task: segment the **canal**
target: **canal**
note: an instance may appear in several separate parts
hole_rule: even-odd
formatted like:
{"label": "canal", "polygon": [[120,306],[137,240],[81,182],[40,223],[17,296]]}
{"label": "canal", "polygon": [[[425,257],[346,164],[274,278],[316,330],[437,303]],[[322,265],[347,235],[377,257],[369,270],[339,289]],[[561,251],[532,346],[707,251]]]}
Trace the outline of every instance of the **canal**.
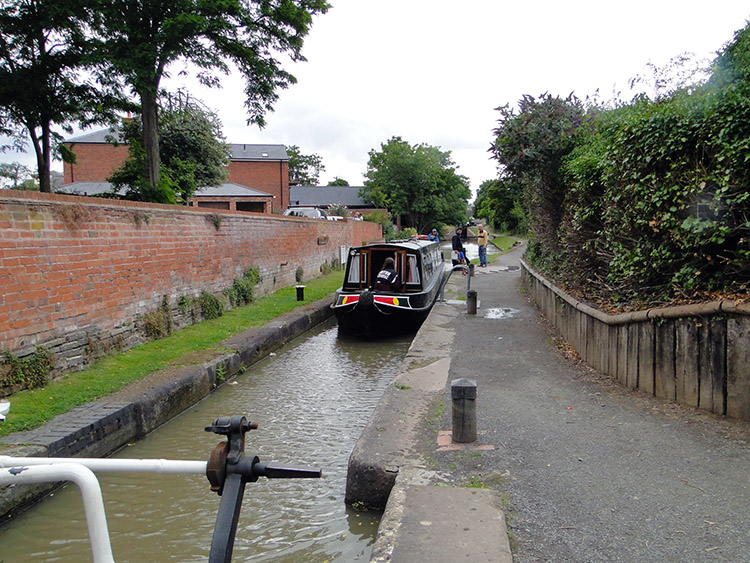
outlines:
{"label": "canal", "polygon": [[[194,407],[140,441],[123,449],[115,457],[205,460],[222,437],[203,431],[218,416],[243,414],[260,427],[246,434],[246,453],[260,456],[260,461],[321,468],[324,476],[319,480],[262,479],[247,485],[234,548],[234,561],[313,562],[338,561],[345,562],[368,561],[381,515],[348,508],[344,501],[348,457],[388,383],[393,379],[408,349],[412,337],[368,343],[339,336],[334,322],[328,322],[258,363]],[[206,477],[129,474],[100,474],[115,561],[121,562],[206,561],[220,498],[210,491]],[[91,561],[91,555],[80,493],[69,485],[0,529],[0,561]]]}

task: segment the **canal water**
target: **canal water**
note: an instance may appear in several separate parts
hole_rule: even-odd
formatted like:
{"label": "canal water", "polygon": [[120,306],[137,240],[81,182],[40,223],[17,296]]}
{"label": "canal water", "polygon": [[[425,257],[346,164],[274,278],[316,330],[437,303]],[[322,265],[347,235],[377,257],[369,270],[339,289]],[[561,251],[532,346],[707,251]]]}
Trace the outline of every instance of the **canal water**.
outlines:
{"label": "canal water", "polygon": [[[308,563],[369,561],[380,515],[351,509],[344,504],[347,459],[381,395],[395,375],[411,341],[410,337],[374,342],[347,339],[330,321],[265,359],[194,407],[137,443],[124,448],[115,457],[205,460],[222,437],[203,431],[218,416],[243,414],[260,427],[246,434],[246,453],[258,455],[261,462],[277,462],[293,466],[321,468],[323,479],[261,479],[247,485],[237,531],[233,561]],[[99,474],[116,562],[207,561],[220,497],[210,491],[206,477],[106,473]],[[92,560],[80,494],[71,484],[0,530],[0,562],[45,561],[78,562]]]}

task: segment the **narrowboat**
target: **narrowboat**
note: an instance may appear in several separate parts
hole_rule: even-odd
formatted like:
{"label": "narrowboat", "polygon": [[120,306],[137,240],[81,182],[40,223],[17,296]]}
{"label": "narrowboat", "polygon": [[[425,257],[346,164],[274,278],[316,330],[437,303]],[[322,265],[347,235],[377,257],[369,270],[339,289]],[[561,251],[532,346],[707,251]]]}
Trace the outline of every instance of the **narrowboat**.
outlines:
{"label": "narrowboat", "polygon": [[[440,243],[436,241],[412,239],[407,241],[397,241],[350,248],[348,255],[342,287],[336,292],[336,299],[332,306],[335,313],[340,331],[362,338],[373,339],[417,331],[429,313],[438,296],[447,273]],[[375,289],[376,280],[388,257],[394,260],[393,268],[398,275],[397,286],[390,291]]]}

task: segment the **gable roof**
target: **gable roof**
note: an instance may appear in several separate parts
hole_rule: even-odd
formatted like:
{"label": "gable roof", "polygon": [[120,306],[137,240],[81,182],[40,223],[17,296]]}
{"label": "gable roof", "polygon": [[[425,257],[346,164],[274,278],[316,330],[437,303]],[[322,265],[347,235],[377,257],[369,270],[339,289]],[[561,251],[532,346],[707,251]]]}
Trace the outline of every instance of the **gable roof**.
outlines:
{"label": "gable roof", "polygon": [[234,161],[240,160],[244,161],[251,160],[266,161],[270,160],[283,161],[289,161],[285,145],[255,144],[229,144],[230,152],[230,159]]}
{"label": "gable roof", "polygon": [[119,142],[124,142],[121,137],[121,133],[117,128],[111,127],[91,132],[67,139],[63,142],[68,143],[77,143],[100,144],[109,144],[108,137],[114,138]]}
{"label": "gable roof", "polygon": [[[289,158],[287,154],[285,145],[281,144],[246,144],[228,144],[230,155],[230,160],[235,161],[288,161]],[[109,144],[108,137],[113,138],[124,144],[124,142],[120,136],[121,132],[115,127],[110,127],[66,139],[65,143],[78,144]]]}
{"label": "gable roof", "polygon": [[373,207],[372,202],[365,202],[359,195],[359,191],[360,187],[356,186],[290,186],[290,207],[303,206],[325,207],[332,205],[341,204],[348,208],[367,207]]}

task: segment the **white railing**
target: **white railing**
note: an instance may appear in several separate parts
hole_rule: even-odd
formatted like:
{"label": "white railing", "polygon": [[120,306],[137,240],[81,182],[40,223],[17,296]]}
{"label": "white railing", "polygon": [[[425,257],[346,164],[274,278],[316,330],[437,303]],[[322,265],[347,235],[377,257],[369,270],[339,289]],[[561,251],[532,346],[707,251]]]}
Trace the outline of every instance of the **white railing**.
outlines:
{"label": "white railing", "polygon": [[77,485],[82,495],[94,563],[114,563],[108,529],[101,488],[94,472],[146,472],[168,474],[206,474],[207,462],[157,459],[117,459],[22,457],[0,456],[0,485],[27,484],[62,481],[70,481]]}

